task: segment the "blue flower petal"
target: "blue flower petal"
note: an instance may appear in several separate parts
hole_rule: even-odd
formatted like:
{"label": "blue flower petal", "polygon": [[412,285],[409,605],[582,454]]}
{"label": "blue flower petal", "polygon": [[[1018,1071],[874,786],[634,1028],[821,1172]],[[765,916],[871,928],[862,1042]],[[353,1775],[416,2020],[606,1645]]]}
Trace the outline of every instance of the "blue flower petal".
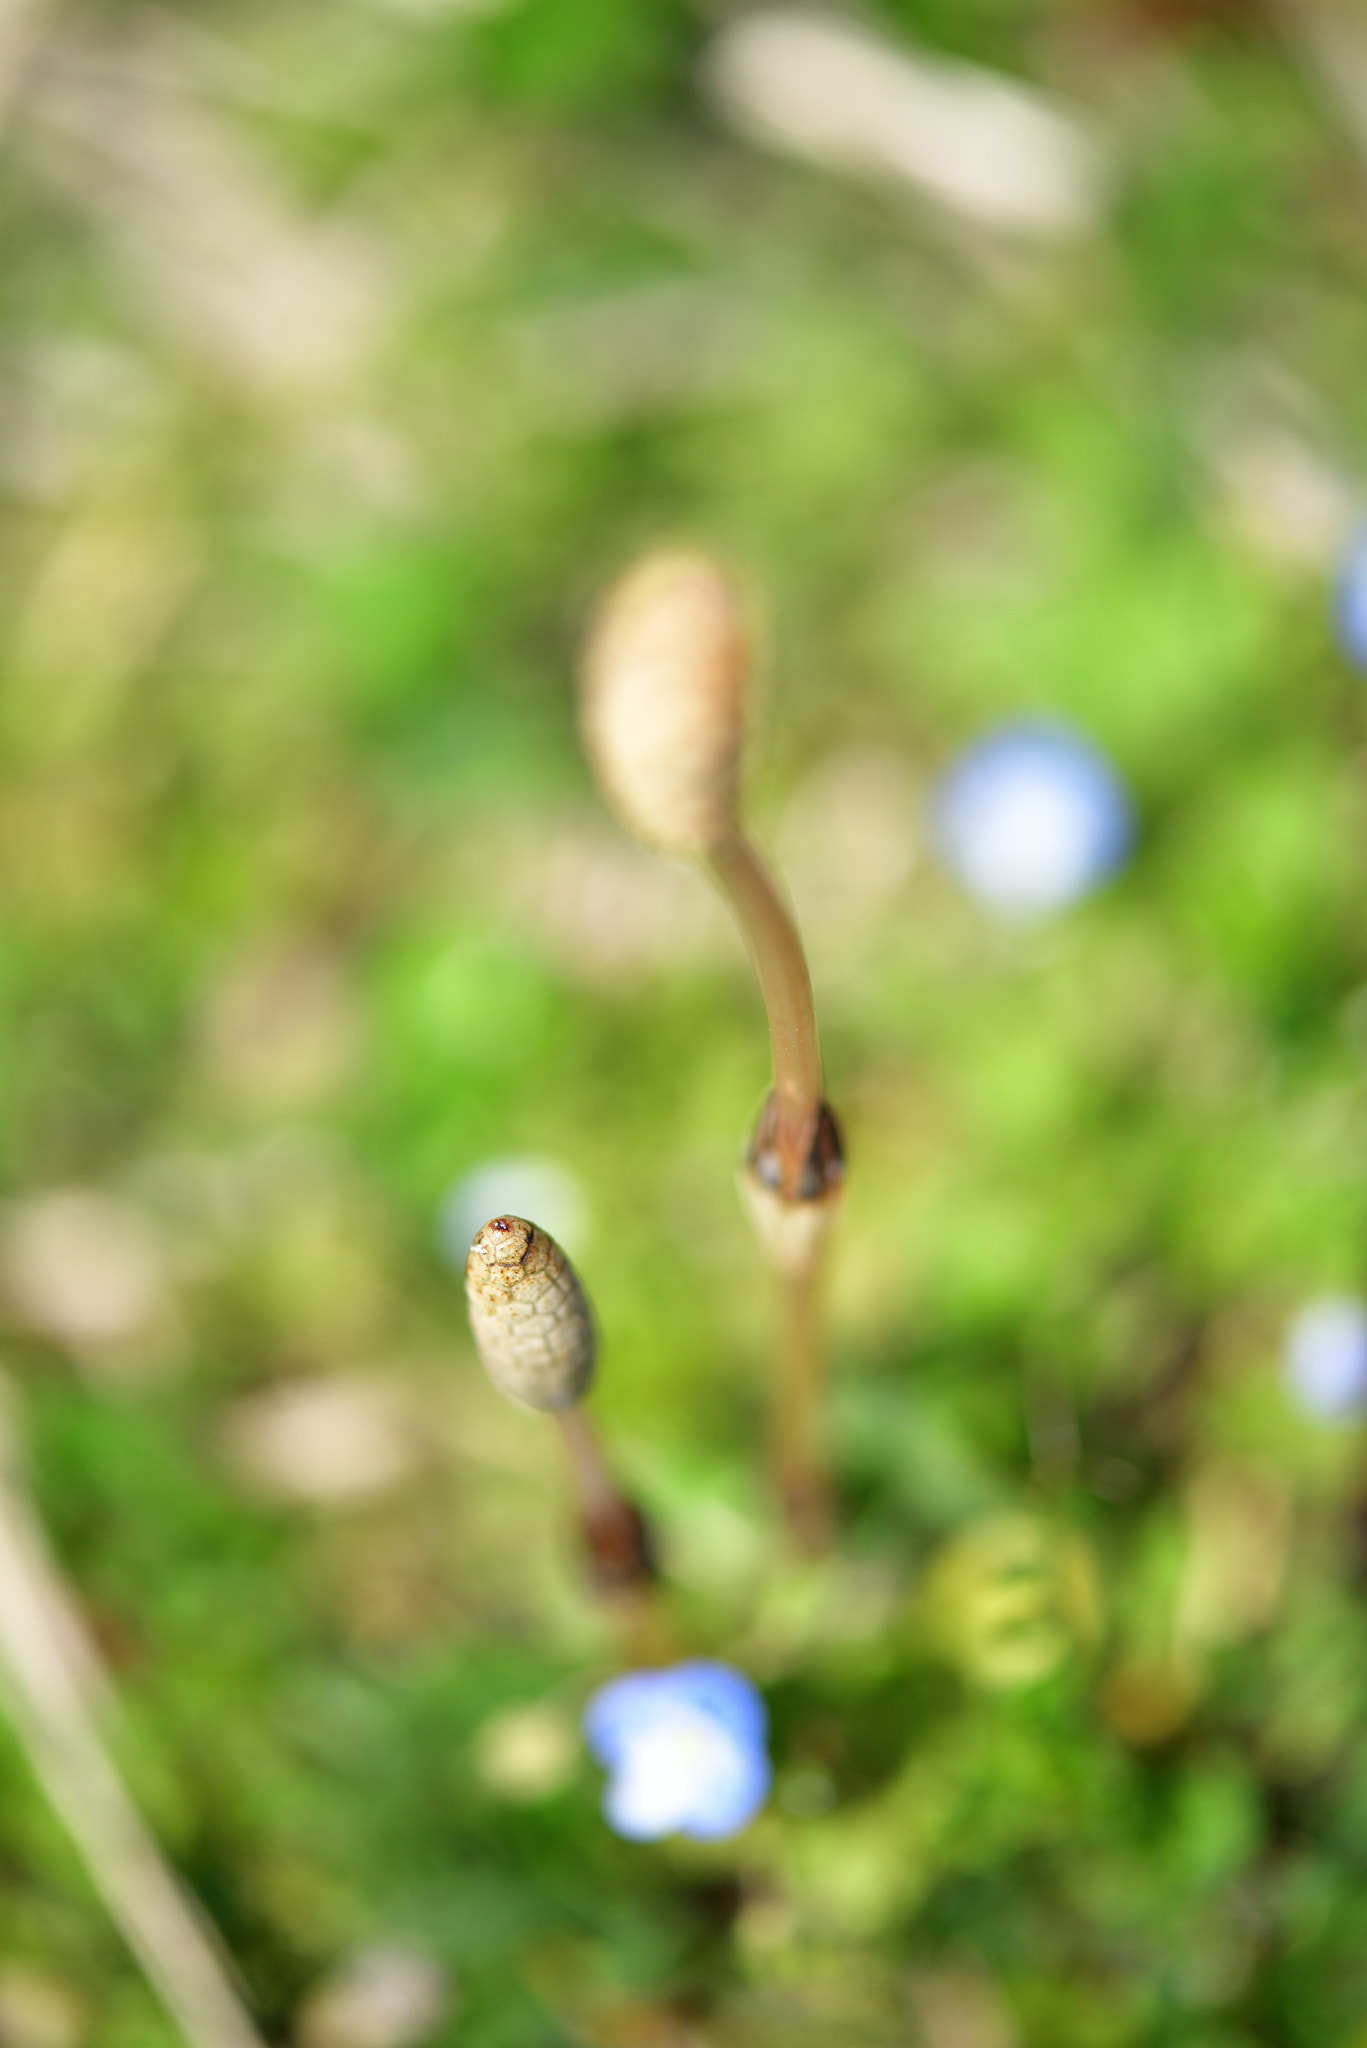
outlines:
{"label": "blue flower petal", "polygon": [[726,1726],[741,1743],[762,1746],[767,1734],[768,1718],[762,1698],[752,1683],[740,1673],[716,1661],[693,1660],[673,1667],[667,1674],[673,1694],[694,1704]]}
{"label": "blue flower petal", "polygon": [[1283,1372],[1287,1389],[1299,1406],[1318,1421],[1343,1422],[1367,1414],[1367,1303],[1352,1296],[1326,1296],[1308,1303],[1297,1314],[1288,1329],[1283,1356]]}
{"label": "blue flower petal", "polygon": [[659,1672],[628,1673],[607,1683],[592,1696],[584,1710],[583,1729],[590,1752],[610,1769],[618,1763],[634,1735],[653,1724],[659,1713]]}
{"label": "blue flower petal", "polygon": [[628,1839],[648,1841],[676,1831],[704,1839],[718,1839],[744,1826],[764,1802],[772,1778],[764,1744],[768,1717],[758,1692],[741,1674],[710,1660],[694,1660],[660,1671],[629,1673],[600,1688],[587,1703],[583,1727],[590,1750],[610,1771],[602,1806],[609,1826]]}
{"label": "blue flower petal", "polygon": [[689,1819],[681,1824],[680,1832],[697,1839],[710,1840],[723,1838],[739,1831],[757,1814],[766,1801],[772,1782],[772,1771],[768,1758],[762,1750],[738,1749],[735,1753],[735,1769],[730,1777],[711,1786],[706,1797],[699,1799]]}
{"label": "blue flower petal", "polygon": [[1005,916],[1028,916],[1063,907],[1098,886],[1123,863],[1134,841],[1134,812],[1128,793],[1108,761],[1090,742],[1061,723],[1038,721],[1008,725],[963,753],[941,781],[932,823],[941,853],[970,894]]}
{"label": "blue flower petal", "polygon": [[1367,528],[1360,529],[1350,544],[1339,573],[1334,596],[1334,620],[1338,641],[1347,660],[1360,671],[1367,672]]}
{"label": "blue flower petal", "polygon": [[490,1218],[506,1214],[534,1218],[575,1257],[586,1234],[587,1204],[583,1186],[569,1169],[552,1158],[529,1155],[492,1158],[481,1162],[448,1188],[441,1200],[435,1221],[435,1245],[445,1261],[462,1274],[473,1238]]}

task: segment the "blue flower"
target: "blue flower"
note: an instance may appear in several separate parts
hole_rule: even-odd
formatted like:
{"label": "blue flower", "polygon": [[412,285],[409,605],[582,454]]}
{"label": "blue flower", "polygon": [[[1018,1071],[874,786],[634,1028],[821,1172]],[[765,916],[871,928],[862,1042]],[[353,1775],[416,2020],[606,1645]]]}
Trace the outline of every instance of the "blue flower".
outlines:
{"label": "blue flower", "polygon": [[577,1245],[586,1236],[587,1208],[582,1185],[570,1170],[552,1158],[532,1155],[498,1157],[481,1162],[448,1188],[441,1201],[435,1224],[435,1242],[442,1257],[462,1275],[473,1238],[490,1218],[506,1214],[535,1218],[550,1235],[577,1256]]}
{"label": "blue flower", "polygon": [[1060,723],[1038,721],[1007,725],[963,753],[943,777],[934,807],[933,830],[942,855],[971,895],[1004,917],[1026,918],[1061,908],[1100,885],[1126,858],[1134,837],[1134,813],[1128,794],[1108,760],[1085,739]]}
{"label": "blue flower", "polygon": [[1360,528],[1349,544],[1337,578],[1334,602],[1334,618],[1339,644],[1347,660],[1359,670],[1367,672],[1367,527]]}
{"label": "blue flower", "polygon": [[757,1690],[745,1677],[721,1663],[697,1660],[660,1670],[629,1673],[602,1686],[587,1703],[583,1726],[589,1749],[610,1773],[602,1805],[609,1827],[629,1840],[652,1840],[677,1832],[703,1839],[726,1837],[744,1827],[764,1803],[772,1777],[766,1750],[767,1714]]}
{"label": "blue flower", "polygon": [[1367,1303],[1353,1296],[1325,1296],[1307,1303],[1292,1320],[1285,1339],[1282,1364],[1285,1384],[1298,1405],[1319,1421],[1343,1422],[1367,1413]]}

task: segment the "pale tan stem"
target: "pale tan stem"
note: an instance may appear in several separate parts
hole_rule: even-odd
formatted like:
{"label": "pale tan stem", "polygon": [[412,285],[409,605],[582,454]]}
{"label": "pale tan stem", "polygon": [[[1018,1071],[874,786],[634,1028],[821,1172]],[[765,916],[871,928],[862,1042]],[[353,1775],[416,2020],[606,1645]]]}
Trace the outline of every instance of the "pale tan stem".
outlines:
{"label": "pale tan stem", "polygon": [[780,1117],[779,1149],[797,1177],[809,1149],[821,1100],[821,1063],[811,984],[801,940],[795,922],[768,869],[739,826],[733,826],[710,850],[707,865],[733,912],[754,962],[769,1022],[776,1099]]}
{"label": "pale tan stem", "polygon": [[629,1598],[639,1609],[654,1583],[655,1570],[649,1533],[641,1513],[614,1483],[587,1415],[577,1406],[555,1413],[570,1464],[583,1539],[600,1593],[615,1599]]}
{"label": "pale tan stem", "polygon": [[776,1487],[790,1529],[799,1548],[810,1553],[822,1549],[831,1532],[832,1511],[823,1442],[823,1397],[825,1366],[820,1317],[821,1243],[817,1240],[807,1261],[780,1273],[781,1327],[776,1398],[772,1405],[772,1452]]}
{"label": "pale tan stem", "polygon": [[18,1477],[3,1415],[0,1411],[0,1677],[11,1716],[36,1778],[71,1836],[110,1915],[191,2048],[264,2048],[210,1926],[163,1856],[124,1787],[96,1729],[90,1702],[100,1671],[95,1650],[64,1587]]}
{"label": "pale tan stem", "polygon": [[558,1412],[556,1416],[571,1468],[578,1503],[586,1518],[610,1512],[618,1503],[620,1497],[609,1472],[594,1430],[584,1410],[577,1406]]}

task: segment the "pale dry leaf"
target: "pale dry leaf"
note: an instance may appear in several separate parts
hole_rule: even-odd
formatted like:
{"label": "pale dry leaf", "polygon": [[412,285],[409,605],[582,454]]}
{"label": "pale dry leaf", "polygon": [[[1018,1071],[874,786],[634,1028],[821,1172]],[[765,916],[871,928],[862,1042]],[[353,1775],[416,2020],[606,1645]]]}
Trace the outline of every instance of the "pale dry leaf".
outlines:
{"label": "pale dry leaf", "polygon": [[1048,240],[1073,236],[1096,225],[1106,202],[1108,176],[1103,151],[1082,117],[1041,89],[988,70],[887,40],[846,18],[813,10],[772,8],[742,15],[717,36],[706,58],[703,82],[730,123],[752,139],[868,181],[902,188],[996,234]]}

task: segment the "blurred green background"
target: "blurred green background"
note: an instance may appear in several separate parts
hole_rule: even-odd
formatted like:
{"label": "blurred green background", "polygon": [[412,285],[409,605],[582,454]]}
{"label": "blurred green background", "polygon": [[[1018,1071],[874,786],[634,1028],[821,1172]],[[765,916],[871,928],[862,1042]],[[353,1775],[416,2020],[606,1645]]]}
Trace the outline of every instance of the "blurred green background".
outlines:
{"label": "blurred green background", "polygon": [[[897,154],[836,65],[801,68],[801,18],[682,0],[356,0],[151,6],[31,0],[0,20],[0,641],[0,1302],[33,1494],[115,1680],[111,1744],[153,1827],[222,1930],[272,2038],[363,2048],[326,1988],[377,1944],[436,1967],[446,1989],[406,2038],[490,2048],[916,2042],[927,2048],[1359,2048],[1367,2038],[1367,1475],[1362,1434],[1299,1414],[1277,1370],[1284,1325],[1303,1299],[1367,1281],[1367,944],[1363,686],[1332,646],[1327,595],[1367,444],[1367,108],[1348,58],[1364,18],[1319,6],[1072,0],[888,0],[865,9],[893,92],[966,62],[948,138]],[[852,1176],[832,1273],[832,1443],[845,1535],[819,1565],[786,1556],[759,1472],[773,1305],[734,1196],[734,1162],[768,1075],[762,1017],[740,944],[700,879],[628,844],[594,794],[574,741],[573,664],[591,603],[634,550],[664,535],[720,550],[750,591],[766,654],[748,778],[757,837],[777,855],[803,925]],[[466,1175],[507,1157],[554,1168],[606,1342],[597,1413],[613,1458],[656,1522],[679,1641],[749,1671],[773,1713],[776,1797],[735,1844],[630,1846],[606,1831],[576,1715],[617,1650],[580,1577],[551,1433],[499,1406],[475,1367],[438,1218]],[[1056,711],[1105,746],[1134,792],[1142,827],[1130,869],[1093,902],[1026,930],[997,927],[944,877],[925,841],[926,791],[958,746],[1004,717]],[[159,2048],[173,2039],[0,1718],[0,2038],[8,2048]]]}

